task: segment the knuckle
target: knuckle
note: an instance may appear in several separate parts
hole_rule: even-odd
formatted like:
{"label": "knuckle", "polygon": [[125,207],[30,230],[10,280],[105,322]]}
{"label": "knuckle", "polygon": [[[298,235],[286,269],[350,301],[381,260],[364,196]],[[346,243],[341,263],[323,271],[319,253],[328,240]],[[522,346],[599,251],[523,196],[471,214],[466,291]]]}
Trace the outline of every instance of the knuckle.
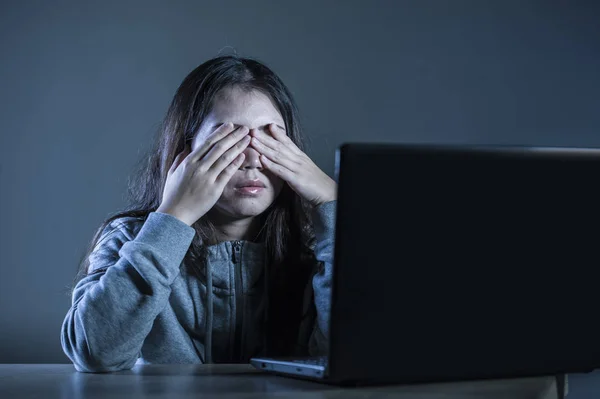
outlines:
{"label": "knuckle", "polygon": [[204,163],[200,163],[196,169],[196,171],[195,169],[196,174],[205,174],[208,172],[208,168],[206,164]]}
{"label": "knuckle", "polygon": [[206,151],[210,149],[215,143],[217,141],[214,137],[206,140],[206,141],[202,146],[203,150]]}
{"label": "knuckle", "polygon": [[224,157],[228,159],[234,159],[240,153],[240,149],[237,145],[225,152]]}
{"label": "knuckle", "polygon": [[220,140],[220,139],[224,134],[224,132],[220,131],[218,131],[213,134],[207,137],[207,138],[205,142],[205,146],[211,146],[213,145]]}
{"label": "knuckle", "polygon": [[221,162],[223,162],[227,164],[231,163],[235,158],[236,156],[236,154],[228,153],[223,157]]}
{"label": "knuckle", "polygon": [[215,145],[219,143],[224,138],[229,134],[228,130],[225,130],[221,131],[217,134],[210,138],[210,146]]}
{"label": "knuckle", "polygon": [[225,134],[226,134],[227,131],[231,130],[232,126],[232,124],[228,122],[221,124],[216,130],[218,136]]}
{"label": "knuckle", "polygon": [[213,139],[212,137],[213,144],[217,142],[227,135],[229,132],[229,130],[227,129],[222,129],[217,133],[219,134],[214,135]]}
{"label": "knuckle", "polygon": [[221,170],[228,166],[232,161],[234,159],[228,154],[220,158],[214,165],[215,168]]}

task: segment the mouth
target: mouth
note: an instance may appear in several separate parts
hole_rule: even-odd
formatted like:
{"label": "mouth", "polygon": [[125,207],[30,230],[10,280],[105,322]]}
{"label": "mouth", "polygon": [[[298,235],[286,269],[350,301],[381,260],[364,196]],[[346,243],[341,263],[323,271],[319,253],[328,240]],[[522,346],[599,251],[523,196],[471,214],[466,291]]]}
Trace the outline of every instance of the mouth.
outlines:
{"label": "mouth", "polygon": [[240,188],[266,188],[266,186],[262,181],[258,179],[253,179],[255,180],[245,180],[236,185],[235,189]]}
{"label": "mouth", "polygon": [[246,180],[241,182],[235,186],[234,190],[240,194],[247,196],[255,196],[259,194],[266,189],[266,185],[261,181],[257,179],[255,180]]}

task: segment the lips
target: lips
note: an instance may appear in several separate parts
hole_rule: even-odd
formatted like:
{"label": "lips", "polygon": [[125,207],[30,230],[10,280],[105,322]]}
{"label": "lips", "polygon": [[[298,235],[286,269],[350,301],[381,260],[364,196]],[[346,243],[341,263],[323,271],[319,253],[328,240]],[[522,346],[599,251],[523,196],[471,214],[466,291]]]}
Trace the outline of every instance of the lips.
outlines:
{"label": "lips", "polygon": [[245,179],[237,182],[234,188],[235,192],[242,197],[246,197],[255,198],[260,196],[266,192],[266,184],[257,178],[258,179]]}
{"label": "lips", "polygon": [[263,182],[258,179],[254,179],[256,180],[245,180],[239,183],[234,187],[239,189],[243,188],[265,188],[266,186]]}

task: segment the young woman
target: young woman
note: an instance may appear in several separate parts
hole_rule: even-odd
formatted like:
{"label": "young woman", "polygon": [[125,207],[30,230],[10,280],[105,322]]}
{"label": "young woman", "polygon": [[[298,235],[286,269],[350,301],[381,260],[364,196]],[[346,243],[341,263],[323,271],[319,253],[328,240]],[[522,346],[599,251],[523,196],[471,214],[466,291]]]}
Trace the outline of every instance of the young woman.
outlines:
{"label": "young woman", "polygon": [[76,278],[71,307],[62,325],[61,338],[63,350],[79,371],[96,372],[129,369],[137,363],[224,363],[247,362],[251,356],[326,354],[327,345],[336,191],[336,183],[316,166],[303,151],[298,112],[290,92],[274,72],[256,60],[227,56],[208,60],[190,73],[178,88],[164,121],[154,150],[132,186],[130,209],[111,217],[98,230]]}

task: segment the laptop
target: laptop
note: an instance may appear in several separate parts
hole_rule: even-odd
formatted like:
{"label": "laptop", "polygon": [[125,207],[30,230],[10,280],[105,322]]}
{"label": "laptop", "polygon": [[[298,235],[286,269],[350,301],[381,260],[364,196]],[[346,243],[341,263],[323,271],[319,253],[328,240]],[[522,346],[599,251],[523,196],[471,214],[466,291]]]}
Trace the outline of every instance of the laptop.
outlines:
{"label": "laptop", "polygon": [[600,324],[597,319],[600,306],[600,180],[600,150],[586,149],[503,146],[487,147],[351,143],[338,148],[336,163],[338,197],[328,358],[315,359],[251,359],[251,363],[260,370],[340,384],[419,383],[551,375],[590,371],[600,366]]}

